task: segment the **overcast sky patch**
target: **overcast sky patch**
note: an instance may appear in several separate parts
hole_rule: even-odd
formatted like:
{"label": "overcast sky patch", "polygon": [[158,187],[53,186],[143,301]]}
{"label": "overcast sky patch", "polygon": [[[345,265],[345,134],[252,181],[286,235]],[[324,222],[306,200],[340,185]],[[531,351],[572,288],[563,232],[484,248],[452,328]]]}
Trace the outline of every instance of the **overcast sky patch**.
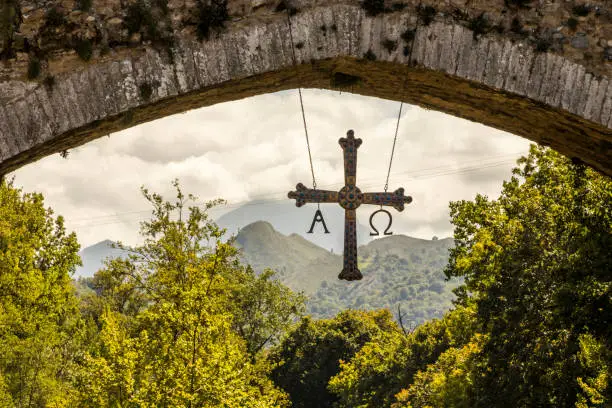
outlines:
{"label": "overcast sky patch", "polygon": [[[24,167],[13,173],[17,185],[28,191],[43,192],[47,205],[66,217],[67,228],[76,231],[83,247],[105,239],[120,240],[132,245],[138,242],[138,222],[149,217],[150,211],[140,193],[142,185],[169,198],[173,197],[171,181],[178,177],[184,192],[195,194],[203,200],[225,198],[230,204],[212,213],[217,216],[243,202],[255,199],[280,200],[299,182],[311,187],[312,182],[297,91],[285,91],[212,106],[165,118],[104,137],[72,150],[66,160],[56,154]],[[403,213],[394,215],[394,232],[424,238],[452,236],[448,207],[449,200],[472,199],[479,192],[495,198],[519,155],[527,153],[529,142],[517,136],[458,118],[404,104],[389,186],[390,191],[402,186],[415,199]],[[338,140],[351,128],[363,142],[358,155],[357,185],[364,191],[383,191],[399,106],[398,102],[342,93],[318,90],[303,90],[304,100],[314,166],[318,187],[338,190],[343,184],[343,162]],[[362,206],[357,214],[366,225],[371,211]]]}

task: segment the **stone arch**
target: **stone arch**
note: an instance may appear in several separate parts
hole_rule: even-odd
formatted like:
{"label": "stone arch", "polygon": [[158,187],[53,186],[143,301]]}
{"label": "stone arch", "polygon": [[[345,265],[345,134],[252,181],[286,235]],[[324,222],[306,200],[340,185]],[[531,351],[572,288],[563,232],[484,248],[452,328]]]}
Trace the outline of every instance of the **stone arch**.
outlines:
{"label": "stone arch", "polygon": [[412,7],[371,17],[354,1],[318,5],[313,1],[291,17],[291,32],[286,13],[246,18],[234,22],[209,40],[199,42],[192,33],[176,34],[171,46],[165,49],[148,44],[114,51],[110,56],[100,57],[55,75],[53,87],[13,78],[0,87],[5,93],[0,99],[0,174],[4,174],[47,155],[80,145],[94,139],[134,125],[186,110],[264,93],[300,87],[342,89],[361,94],[402,101],[441,111],[513,133],[552,147],[568,156],[577,158],[612,176],[612,81],[605,60],[599,67],[599,73],[587,72],[587,67],[574,58],[553,52],[540,52],[528,42],[517,40],[501,33],[479,35],[477,26],[469,28],[449,15],[439,15],[429,24],[419,24],[418,9]]}

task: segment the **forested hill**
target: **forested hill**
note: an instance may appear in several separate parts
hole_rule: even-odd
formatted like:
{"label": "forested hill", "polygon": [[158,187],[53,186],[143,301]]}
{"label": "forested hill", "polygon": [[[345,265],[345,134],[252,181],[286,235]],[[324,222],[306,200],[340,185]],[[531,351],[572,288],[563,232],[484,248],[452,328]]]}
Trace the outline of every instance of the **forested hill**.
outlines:
{"label": "forested hill", "polygon": [[[288,235],[296,232],[302,237],[320,247],[337,252],[342,252],[343,246],[344,210],[339,205],[327,205],[320,207],[330,234],[318,233],[309,234],[305,232],[310,228],[315,211],[315,207],[308,207],[298,208],[293,201],[287,200],[280,201],[253,201],[234,209],[215,220],[219,226],[226,229],[228,235],[236,234],[242,229],[249,225],[258,221],[265,221],[271,224],[278,232]],[[357,231],[357,239],[359,246],[371,241],[367,227],[358,222]],[[324,230],[321,224],[316,224],[315,232]]]}
{"label": "forested hill", "polygon": [[[389,307],[395,315],[399,305],[406,320],[416,324],[435,317],[439,317],[449,308],[454,297],[451,290],[458,285],[458,281],[445,282],[443,270],[448,258],[448,250],[452,245],[452,239],[424,240],[401,235],[394,235],[375,240],[359,248],[360,268],[364,276],[362,281],[354,282],[338,281],[337,276],[342,267],[342,253],[333,253],[316,245],[297,234],[285,235],[279,232],[268,222],[259,221],[242,228],[236,238],[236,245],[240,248],[243,261],[250,264],[258,274],[268,267],[275,271],[280,281],[294,290],[303,292],[309,297],[308,312],[317,318],[330,317],[347,308],[370,310]],[[104,258],[120,256],[123,251],[111,248],[111,241],[104,241],[84,249],[79,253],[83,261],[83,266],[77,269],[77,276],[91,276],[102,266]]]}
{"label": "forested hill", "polygon": [[449,308],[454,297],[451,290],[458,285],[458,281],[446,282],[443,271],[448,259],[448,250],[453,244],[453,239],[425,240],[399,235],[395,235],[375,240],[359,248],[360,268],[364,276],[363,281],[353,282],[338,281],[337,276],[342,267],[342,255],[333,253],[315,245],[296,234],[287,236],[277,232],[268,222],[256,222],[242,229],[236,238],[237,244],[242,250],[242,259],[260,273],[266,268],[274,269],[283,283],[295,290],[304,291],[310,298],[308,305],[309,313],[316,317],[331,317],[346,308],[365,309],[390,308],[395,314],[399,305],[406,322],[417,324],[434,317],[439,317]]}

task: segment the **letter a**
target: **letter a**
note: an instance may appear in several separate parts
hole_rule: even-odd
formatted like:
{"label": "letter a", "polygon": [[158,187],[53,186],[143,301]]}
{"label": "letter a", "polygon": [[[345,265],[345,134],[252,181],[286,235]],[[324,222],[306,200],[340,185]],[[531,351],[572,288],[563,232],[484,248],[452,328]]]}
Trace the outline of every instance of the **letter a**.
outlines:
{"label": "letter a", "polygon": [[313,228],[314,230],[315,223],[320,222],[323,224],[323,227],[326,234],[330,234],[327,228],[322,214],[320,210],[321,209],[317,209],[310,230],[306,233],[313,233]]}

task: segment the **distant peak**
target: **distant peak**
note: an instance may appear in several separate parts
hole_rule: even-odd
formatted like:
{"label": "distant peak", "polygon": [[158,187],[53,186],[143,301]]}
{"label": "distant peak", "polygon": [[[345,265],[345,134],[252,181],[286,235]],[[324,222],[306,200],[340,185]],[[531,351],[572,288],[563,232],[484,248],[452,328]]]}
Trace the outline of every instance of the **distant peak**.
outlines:
{"label": "distant peak", "polygon": [[255,232],[260,231],[276,231],[273,226],[269,222],[265,221],[257,221],[247,225],[247,226],[241,229],[241,231],[251,231]]}
{"label": "distant peak", "polygon": [[107,239],[90,246],[91,247],[100,247],[104,246],[105,247],[109,247],[113,245],[114,243],[114,241]]}
{"label": "distant peak", "polygon": [[268,222],[264,221],[256,221],[240,229],[237,235],[237,240],[241,243],[245,239],[256,236],[265,240],[270,240],[275,239],[279,236],[283,236]]}

